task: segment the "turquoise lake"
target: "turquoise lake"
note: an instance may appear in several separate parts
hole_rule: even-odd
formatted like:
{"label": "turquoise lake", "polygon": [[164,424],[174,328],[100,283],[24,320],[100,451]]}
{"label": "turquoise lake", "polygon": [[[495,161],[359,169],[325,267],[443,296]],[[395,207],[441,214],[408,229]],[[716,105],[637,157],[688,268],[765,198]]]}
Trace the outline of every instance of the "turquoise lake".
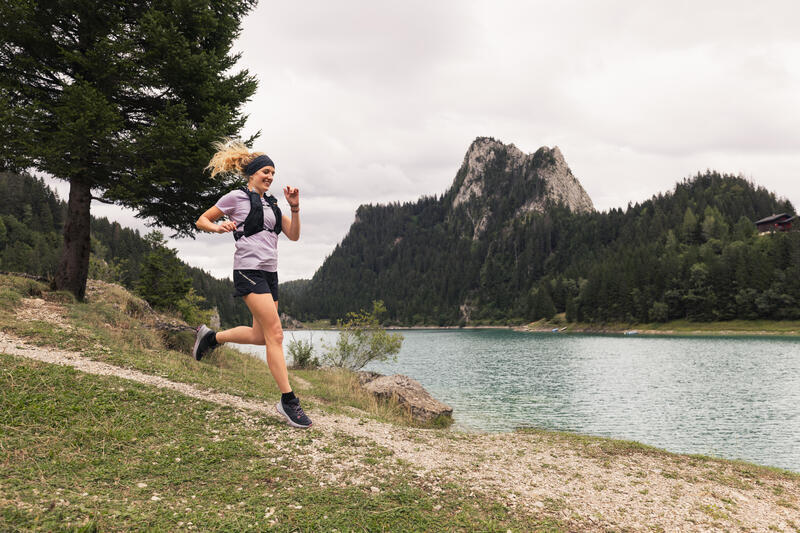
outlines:
{"label": "turquoise lake", "polygon": [[[419,381],[436,398],[452,406],[457,427],[469,431],[510,431],[522,427],[537,427],[637,441],[675,452],[704,454],[800,471],[800,340],[788,338],[606,336],[522,333],[506,330],[405,330],[403,347],[395,363],[372,363],[365,368],[385,374],[403,373]],[[284,339],[312,339],[317,353],[336,339],[336,331],[287,331]],[[264,358],[263,347],[240,347]]]}

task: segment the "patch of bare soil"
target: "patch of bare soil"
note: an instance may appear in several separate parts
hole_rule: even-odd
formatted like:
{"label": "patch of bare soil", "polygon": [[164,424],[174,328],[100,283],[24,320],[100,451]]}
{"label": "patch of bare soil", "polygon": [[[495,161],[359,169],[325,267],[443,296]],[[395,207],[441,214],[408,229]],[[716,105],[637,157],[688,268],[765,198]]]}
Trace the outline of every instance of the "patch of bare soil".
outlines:
{"label": "patch of bare soil", "polygon": [[16,314],[17,319],[21,321],[38,321],[47,322],[55,325],[61,329],[72,329],[72,326],[67,323],[66,318],[66,310],[62,305],[39,298],[24,298]]}
{"label": "patch of bare soil", "polygon": [[[320,483],[338,483],[346,470],[349,483],[362,477],[365,484],[381,472],[359,460],[359,447],[346,450],[334,460],[320,450],[343,446],[343,436],[369,442],[392,452],[392,457],[405,461],[416,472],[420,483],[435,494],[444,483],[455,482],[517,510],[560,517],[577,530],[684,531],[800,531],[800,478],[739,464],[651,451],[607,451],[595,442],[554,433],[468,434],[451,431],[405,428],[345,415],[334,415],[312,411],[314,446],[294,449],[293,454],[305,453],[308,463],[326,465],[320,469]],[[209,390],[88,359],[79,353],[32,346],[0,331],[0,352],[56,364],[67,365],[91,374],[110,375],[171,390],[196,398],[235,408],[247,417],[258,415],[277,416],[272,404]],[[37,303],[29,305],[38,309],[46,307]],[[386,463],[380,468],[393,468]]]}

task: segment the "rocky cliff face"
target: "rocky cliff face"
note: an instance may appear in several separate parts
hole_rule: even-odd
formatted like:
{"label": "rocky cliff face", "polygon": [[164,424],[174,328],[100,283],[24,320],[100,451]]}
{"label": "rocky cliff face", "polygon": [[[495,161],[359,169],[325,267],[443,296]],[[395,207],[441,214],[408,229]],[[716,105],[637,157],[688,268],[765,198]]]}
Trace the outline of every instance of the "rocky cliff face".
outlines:
{"label": "rocky cliff face", "polygon": [[507,145],[492,138],[480,137],[473,142],[467,152],[451,191],[452,197],[451,205],[453,209],[464,208],[473,221],[475,230],[473,238],[477,239],[485,229],[499,195],[514,195],[509,200],[517,204],[516,215],[532,212],[543,212],[548,203],[560,203],[577,213],[594,211],[591,199],[571,171],[558,147],[543,147],[532,154],[526,154],[512,144]]}

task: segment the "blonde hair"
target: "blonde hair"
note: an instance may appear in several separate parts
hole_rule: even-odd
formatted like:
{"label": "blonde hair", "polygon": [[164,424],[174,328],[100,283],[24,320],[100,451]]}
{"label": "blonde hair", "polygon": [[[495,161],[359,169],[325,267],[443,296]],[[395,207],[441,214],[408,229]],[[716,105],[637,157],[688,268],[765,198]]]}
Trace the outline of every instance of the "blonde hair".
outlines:
{"label": "blonde hair", "polygon": [[211,145],[216,151],[205,170],[210,170],[212,178],[221,173],[236,173],[243,176],[244,167],[259,155],[264,155],[264,152],[250,152],[250,150],[244,143],[237,139],[227,138],[220,141],[215,142]]}

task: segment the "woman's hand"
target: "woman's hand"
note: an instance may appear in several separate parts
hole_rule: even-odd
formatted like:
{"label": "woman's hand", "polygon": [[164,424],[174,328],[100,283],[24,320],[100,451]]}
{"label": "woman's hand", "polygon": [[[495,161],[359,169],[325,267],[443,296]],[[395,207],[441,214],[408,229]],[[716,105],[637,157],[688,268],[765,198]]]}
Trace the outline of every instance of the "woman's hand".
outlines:
{"label": "woman's hand", "polygon": [[286,186],[283,190],[286,200],[289,203],[290,207],[299,207],[299,189],[294,187]]}
{"label": "woman's hand", "polygon": [[224,216],[224,214],[217,206],[213,206],[200,216],[195,225],[199,230],[214,233],[224,233],[235,229],[235,224],[231,221],[225,221],[221,224],[217,224],[214,222]]}
{"label": "woman's hand", "polygon": [[236,229],[236,226],[235,222],[229,220],[221,223],[217,225],[216,233],[224,233],[232,231]]}

